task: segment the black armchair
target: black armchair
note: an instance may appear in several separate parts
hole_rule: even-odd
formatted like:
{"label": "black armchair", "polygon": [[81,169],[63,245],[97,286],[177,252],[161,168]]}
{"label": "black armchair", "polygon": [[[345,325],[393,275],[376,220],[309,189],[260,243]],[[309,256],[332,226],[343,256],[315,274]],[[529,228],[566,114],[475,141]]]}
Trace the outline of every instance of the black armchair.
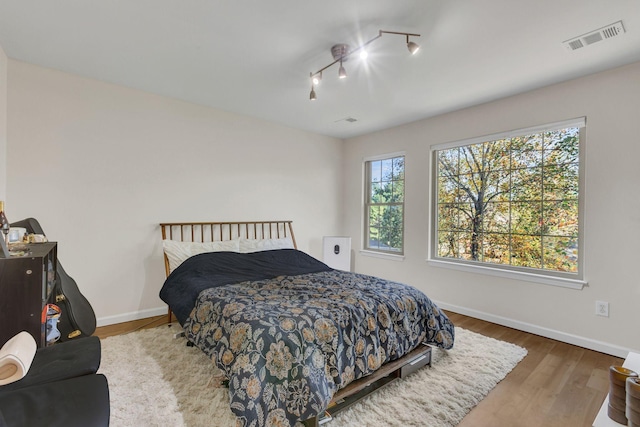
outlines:
{"label": "black armchair", "polygon": [[48,426],[73,427],[100,427],[109,425],[110,409],[108,384],[105,376],[96,373],[100,365],[101,347],[99,338],[94,336],[57,344],[37,350],[29,371],[25,377],[18,381],[0,387],[0,427]]}

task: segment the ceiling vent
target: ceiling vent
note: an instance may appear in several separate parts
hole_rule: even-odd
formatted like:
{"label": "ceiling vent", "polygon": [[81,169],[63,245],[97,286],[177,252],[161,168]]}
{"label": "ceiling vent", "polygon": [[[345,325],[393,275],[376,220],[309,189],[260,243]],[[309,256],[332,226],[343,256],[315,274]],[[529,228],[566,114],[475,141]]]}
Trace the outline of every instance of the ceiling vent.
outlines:
{"label": "ceiling vent", "polygon": [[334,121],[334,123],[339,123],[337,122],[345,121],[351,123],[355,122],[358,120],[352,117],[346,117]]}
{"label": "ceiling vent", "polygon": [[576,50],[595,43],[618,36],[626,32],[625,31],[622,20],[599,29],[568,40],[563,43],[568,50]]}

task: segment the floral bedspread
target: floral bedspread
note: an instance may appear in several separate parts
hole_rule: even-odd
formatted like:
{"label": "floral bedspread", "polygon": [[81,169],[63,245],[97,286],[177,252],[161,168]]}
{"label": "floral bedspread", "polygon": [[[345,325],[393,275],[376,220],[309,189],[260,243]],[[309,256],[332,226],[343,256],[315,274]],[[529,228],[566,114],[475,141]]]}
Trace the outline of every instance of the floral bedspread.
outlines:
{"label": "floral bedspread", "polygon": [[183,324],[188,339],[209,355],[229,380],[230,407],[238,418],[238,425],[250,427],[265,426],[294,426],[297,420],[305,420],[323,412],[337,390],[355,380],[371,373],[387,362],[399,358],[423,342],[447,349],[454,345],[454,325],[421,291],[409,286],[369,276],[335,270],[326,271],[225,285],[202,291],[189,317]]}

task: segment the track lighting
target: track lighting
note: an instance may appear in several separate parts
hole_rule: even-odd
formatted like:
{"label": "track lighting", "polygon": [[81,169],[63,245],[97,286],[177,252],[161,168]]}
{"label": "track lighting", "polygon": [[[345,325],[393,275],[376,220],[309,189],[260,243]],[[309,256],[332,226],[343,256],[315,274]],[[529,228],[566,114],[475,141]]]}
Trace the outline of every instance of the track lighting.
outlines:
{"label": "track lighting", "polygon": [[345,44],[339,44],[332,46],[331,51],[334,60],[333,62],[314,73],[310,73],[312,84],[310,96],[310,100],[316,100],[315,85],[319,84],[319,83],[322,78],[322,72],[337,63],[339,64],[338,78],[343,79],[347,77],[346,69],[344,67],[343,62],[347,61],[351,54],[360,51],[360,58],[365,59],[368,54],[364,48],[371,43],[379,38],[384,34],[393,34],[406,36],[406,44],[409,51],[412,55],[416,54],[420,47],[417,43],[409,40],[410,36],[419,38],[420,34],[387,31],[379,30],[378,35],[363,44],[352,50]]}

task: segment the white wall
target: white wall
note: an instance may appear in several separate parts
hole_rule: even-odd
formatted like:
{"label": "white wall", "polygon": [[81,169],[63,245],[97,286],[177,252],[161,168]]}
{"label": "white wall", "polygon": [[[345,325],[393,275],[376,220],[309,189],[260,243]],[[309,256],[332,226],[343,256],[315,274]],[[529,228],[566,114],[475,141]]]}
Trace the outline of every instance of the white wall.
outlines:
{"label": "white wall", "polygon": [[[640,62],[625,67],[582,78],[479,106],[348,140],[345,157],[345,232],[353,237],[356,271],[407,282],[420,288],[445,308],[624,357],[629,349],[640,350],[640,277],[637,271],[640,236],[640,142],[638,125],[640,117]],[[588,287],[576,290],[439,268],[427,265],[429,154],[431,145],[574,118],[587,116],[586,163],[586,182],[583,190],[586,197],[585,230],[585,262]],[[362,163],[364,157],[406,150],[406,259],[401,262],[368,257],[358,254],[362,239]],[[609,301],[610,318],[595,317],[595,300]]]}
{"label": "white wall", "polygon": [[292,219],[299,249],[318,257],[322,254],[322,235],[338,233],[340,226],[343,141],[320,136],[249,118],[27,64],[9,59],[8,196],[11,202],[10,221],[32,216],[38,219],[50,239],[59,242],[58,255],[65,269],[78,283],[82,292],[93,305],[100,324],[108,324],[165,312],[166,307],[157,296],[164,279],[159,222],[179,221]]}
{"label": "white wall", "polygon": [[[6,200],[6,194],[7,188],[6,184],[7,168],[7,69],[8,59],[1,45],[0,46],[0,200]],[[8,205],[5,209],[9,209]]]}

